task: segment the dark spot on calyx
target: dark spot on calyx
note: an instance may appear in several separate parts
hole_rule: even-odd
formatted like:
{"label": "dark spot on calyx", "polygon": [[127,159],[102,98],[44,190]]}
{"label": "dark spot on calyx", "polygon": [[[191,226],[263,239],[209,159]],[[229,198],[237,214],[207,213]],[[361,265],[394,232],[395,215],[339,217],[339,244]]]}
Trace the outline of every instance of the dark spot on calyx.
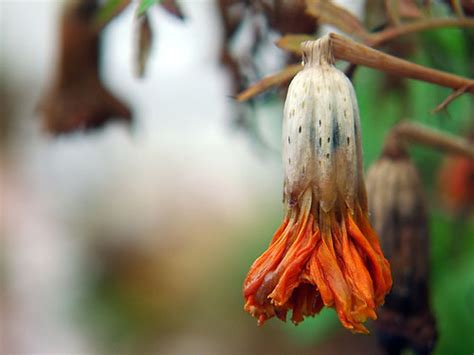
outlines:
{"label": "dark spot on calyx", "polygon": [[319,145],[321,148],[322,144],[322,139],[320,136],[319,141]]}
{"label": "dark spot on calyx", "polygon": [[289,135],[288,138],[288,144],[291,144],[291,140]]}
{"label": "dark spot on calyx", "polygon": [[338,124],[336,124],[335,126],[334,124],[332,135],[333,143],[333,147],[336,148],[339,146],[340,142],[340,129]]}
{"label": "dark spot on calyx", "polygon": [[299,126],[298,131],[300,134],[302,132],[302,128],[303,127]]}

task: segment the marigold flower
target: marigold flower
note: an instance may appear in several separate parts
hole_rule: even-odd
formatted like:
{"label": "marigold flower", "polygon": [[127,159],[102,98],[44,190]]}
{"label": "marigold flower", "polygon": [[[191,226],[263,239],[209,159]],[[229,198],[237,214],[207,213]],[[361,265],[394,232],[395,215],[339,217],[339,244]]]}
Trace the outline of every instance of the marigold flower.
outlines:
{"label": "marigold flower", "polygon": [[381,250],[378,239],[368,221],[366,192],[363,177],[359,114],[355,93],[351,83],[345,75],[334,67],[329,38],[325,37],[319,40],[303,43],[304,69],[297,74],[290,84],[284,108],[283,136],[284,190],[285,217],[282,224],[275,234],[267,250],[253,263],[244,283],[243,291],[246,302],[243,308],[258,319],[259,325],[275,315],[282,320],[286,320],[287,311],[292,310],[292,320],[296,325],[306,317],[315,315],[325,306],[334,308],[342,324],[354,332],[369,333],[363,324],[368,318],[376,319],[375,308],[383,303],[384,299],[392,284],[390,267]]}

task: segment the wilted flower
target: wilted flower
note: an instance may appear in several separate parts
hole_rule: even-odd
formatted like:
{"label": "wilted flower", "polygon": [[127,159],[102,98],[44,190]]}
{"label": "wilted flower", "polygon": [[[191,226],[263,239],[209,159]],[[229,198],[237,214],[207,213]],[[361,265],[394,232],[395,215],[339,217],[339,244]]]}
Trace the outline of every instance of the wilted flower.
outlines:
{"label": "wilted flower", "polygon": [[384,298],[392,284],[389,264],[383,255],[377,238],[368,221],[366,192],[363,177],[359,114],[356,98],[351,82],[345,75],[334,67],[329,38],[325,37],[319,40],[303,43],[304,69],[296,75],[290,85],[284,109],[283,138],[284,188],[285,217],[268,248],[253,264],[244,283],[245,310],[257,318],[260,325],[275,315],[285,321],[288,310],[292,310],[292,321],[299,324],[305,316],[316,315],[324,306],[334,307],[342,324],[351,331],[364,333],[368,332],[362,323],[369,318],[376,319],[375,308],[384,302]]}
{"label": "wilted flower", "polygon": [[393,273],[393,287],[384,304],[379,311],[379,319],[375,322],[379,340],[386,349],[392,351],[400,351],[406,347],[412,348],[416,353],[430,353],[436,343],[437,334],[435,319],[431,311],[429,295],[429,263],[430,247],[428,221],[423,189],[417,169],[395,135],[390,135],[386,143],[382,157],[371,166],[367,174],[367,188],[369,195],[370,219],[381,240],[382,248],[392,267]]}

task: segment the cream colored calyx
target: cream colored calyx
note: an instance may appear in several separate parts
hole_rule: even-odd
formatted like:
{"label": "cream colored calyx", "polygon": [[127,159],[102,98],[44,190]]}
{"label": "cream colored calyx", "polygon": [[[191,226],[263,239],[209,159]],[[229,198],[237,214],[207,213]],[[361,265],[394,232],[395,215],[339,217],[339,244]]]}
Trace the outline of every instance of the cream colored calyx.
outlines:
{"label": "cream colored calyx", "polygon": [[335,61],[332,51],[332,46],[330,38],[327,34],[326,36],[314,41],[306,41],[301,44],[301,46],[303,53],[303,62],[305,66],[334,65]]}

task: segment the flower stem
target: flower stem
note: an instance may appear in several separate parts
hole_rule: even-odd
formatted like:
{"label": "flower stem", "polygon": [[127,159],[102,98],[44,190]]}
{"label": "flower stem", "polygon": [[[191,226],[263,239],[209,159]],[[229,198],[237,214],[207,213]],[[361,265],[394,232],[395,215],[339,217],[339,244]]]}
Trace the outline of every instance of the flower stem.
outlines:
{"label": "flower stem", "polygon": [[461,155],[474,160],[474,145],[466,139],[443,132],[427,127],[423,125],[410,122],[401,122],[394,127],[387,138],[386,142],[391,141],[395,142],[396,141],[400,142],[402,140],[411,143],[416,143],[442,150],[449,153],[457,155]]}
{"label": "flower stem", "polygon": [[422,31],[439,28],[448,27],[474,27],[474,19],[462,17],[464,18],[439,18],[416,21],[416,22],[404,24],[392,27],[377,33],[371,34],[366,41],[367,44],[372,47],[377,47],[391,40],[400,36]]}

